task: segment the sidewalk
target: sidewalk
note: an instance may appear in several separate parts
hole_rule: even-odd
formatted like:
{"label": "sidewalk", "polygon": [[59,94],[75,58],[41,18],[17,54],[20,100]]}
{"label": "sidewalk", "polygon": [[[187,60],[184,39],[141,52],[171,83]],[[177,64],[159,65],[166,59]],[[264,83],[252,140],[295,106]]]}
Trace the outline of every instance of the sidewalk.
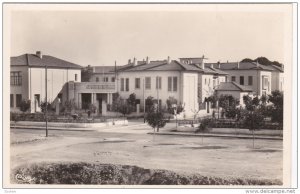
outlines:
{"label": "sidewalk", "polygon": [[[232,138],[249,139],[253,139],[253,136],[251,135],[246,135],[238,134],[240,135],[232,134],[226,134],[208,133],[200,133],[176,132],[156,132],[155,135],[173,135],[184,136],[188,136],[193,137],[191,136],[198,137],[215,137],[228,138]],[[283,138],[278,136],[269,136],[255,135],[255,139],[259,139],[274,140],[283,140]],[[149,134],[154,135],[153,131],[146,134]]]}

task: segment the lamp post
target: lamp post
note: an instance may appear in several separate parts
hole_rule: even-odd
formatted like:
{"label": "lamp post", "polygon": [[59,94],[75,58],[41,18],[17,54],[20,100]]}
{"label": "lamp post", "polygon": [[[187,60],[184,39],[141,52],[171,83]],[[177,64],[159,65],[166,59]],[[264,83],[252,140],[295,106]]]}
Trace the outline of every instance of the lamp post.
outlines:
{"label": "lamp post", "polygon": [[46,127],[46,137],[48,137],[48,120],[47,115],[48,117],[47,112],[48,112],[47,109],[48,104],[47,99],[47,66],[45,63],[45,113]]}
{"label": "lamp post", "polygon": [[177,129],[177,104],[172,104],[172,106],[174,109],[174,114],[176,118],[176,131]]}

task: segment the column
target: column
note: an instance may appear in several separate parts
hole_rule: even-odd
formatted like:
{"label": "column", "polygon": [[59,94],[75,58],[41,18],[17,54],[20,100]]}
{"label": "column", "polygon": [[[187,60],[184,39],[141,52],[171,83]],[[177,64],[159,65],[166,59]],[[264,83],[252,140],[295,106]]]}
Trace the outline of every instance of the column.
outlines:
{"label": "column", "polygon": [[83,97],[81,95],[83,94],[79,93],[78,94],[78,108],[81,109],[82,109],[82,104],[81,99],[82,101],[81,97]]}

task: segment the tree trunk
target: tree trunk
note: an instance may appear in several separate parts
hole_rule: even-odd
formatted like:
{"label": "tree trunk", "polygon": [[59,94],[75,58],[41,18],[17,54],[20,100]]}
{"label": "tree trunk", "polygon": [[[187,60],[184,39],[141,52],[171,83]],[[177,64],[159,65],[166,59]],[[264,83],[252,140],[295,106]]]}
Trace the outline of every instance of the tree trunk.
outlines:
{"label": "tree trunk", "polygon": [[255,142],[254,130],[252,130],[253,138],[253,150],[254,148],[254,140]]}

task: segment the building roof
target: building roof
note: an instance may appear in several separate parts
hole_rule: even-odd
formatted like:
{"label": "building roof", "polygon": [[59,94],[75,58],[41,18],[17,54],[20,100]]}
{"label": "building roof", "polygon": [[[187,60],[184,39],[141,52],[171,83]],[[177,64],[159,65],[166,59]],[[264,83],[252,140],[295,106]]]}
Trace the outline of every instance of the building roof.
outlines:
{"label": "building roof", "polygon": [[238,84],[235,82],[221,82],[220,85],[214,90],[221,91],[234,91],[247,92],[251,92],[253,91],[251,87],[245,86]]}
{"label": "building roof", "polygon": [[166,60],[160,60],[156,61],[150,61],[148,64],[144,61],[138,61],[137,64],[138,65],[128,64],[119,68],[118,67],[118,71],[130,72],[133,71],[190,71],[202,73],[207,74],[219,74],[226,75],[227,73],[223,71],[214,69],[215,68],[207,68],[203,69],[198,66],[195,64],[188,64],[182,63],[176,60],[171,60],[169,64]]}
{"label": "building roof", "polygon": [[46,67],[60,68],[75,69],[79,69],[83,68],[79,65],[51,56],[47,55],[43,55],[42,58],[41,58],[34,54],[24,54],[19,56],[13,57],[11,57],[11,61],[10,62],[11,66],[20,66],[39,67],[45,67],[46,64],[48,66]]}
{"label": "building roof", "polygon": [[[230,62],[226,63],[205,63],[206,68],[207,67],[212,65],[214,68],[226,71],[227,70],[260,70],[271,71],[275,70],[270,66],[262,65],[263,64],[258,64],[255,62]],[[220,69],[219,67],[220,65]]]}
{"label": "building roof", "polygon": [[115,66],[94,66],[92,67],[93,69],[93,73],[100,73],[98,74],[105,73],[114,73],[115,71]]}
{"label": "building roof", "polygon": [[277,65],[273,65],[269,66],[271,68],[275,71],[284,72],[284,68],[283,67],[275,66]]}

